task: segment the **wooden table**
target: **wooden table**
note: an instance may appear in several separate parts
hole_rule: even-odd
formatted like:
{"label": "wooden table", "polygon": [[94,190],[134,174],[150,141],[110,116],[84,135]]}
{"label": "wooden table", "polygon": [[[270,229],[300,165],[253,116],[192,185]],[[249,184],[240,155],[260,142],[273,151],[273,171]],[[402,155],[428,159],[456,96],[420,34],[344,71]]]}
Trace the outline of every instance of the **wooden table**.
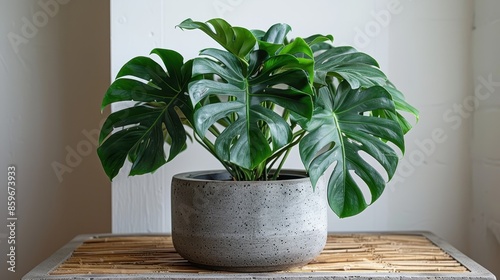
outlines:
{"label": "wooden table", "polygon": [[169,235],[118,235],[110,234],[82,235],[77,237],[22,278],[26,280],[45,279],[172,279],[291,279],[295,280],[308,279],[354,279],[358,280],[379,279],[395,280],[410,279],[415,280],[422,279],[464,279],[469,280],[480,279],[495,280],[495,276],[441,239],[428,232],[388,232],[384,233],[338,233],[330,234],[326,246],[321,255],[308,265],[287,271],[268,273],[236,273],[205,270],[192,265],[175,252]]}

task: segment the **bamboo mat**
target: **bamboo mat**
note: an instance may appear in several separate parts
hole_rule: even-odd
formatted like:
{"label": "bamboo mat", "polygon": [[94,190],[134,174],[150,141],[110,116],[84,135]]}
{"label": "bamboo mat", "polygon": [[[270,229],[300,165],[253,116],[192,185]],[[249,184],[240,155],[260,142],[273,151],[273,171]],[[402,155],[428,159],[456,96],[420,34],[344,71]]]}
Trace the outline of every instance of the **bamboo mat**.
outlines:
{"label": "bamboo mat", "polygon": [[[335,234],[329,235],[326,246],[320,256],[307,265],[288,271],[289,273],[300,272],[337,272],[341,271],[358,272],[420,273],[425,272],[467,272],[466,268],[424,236],[420,235],[394,234]],[[49,274],[54,275],[95,274],[139,274],[172,272],[181,273],[222,273],[201,269],[192,265],[181,257],[175,250],[170,236],[111,236],[109,237],[97,237],[86,241],[72,252],[71,256]]]}

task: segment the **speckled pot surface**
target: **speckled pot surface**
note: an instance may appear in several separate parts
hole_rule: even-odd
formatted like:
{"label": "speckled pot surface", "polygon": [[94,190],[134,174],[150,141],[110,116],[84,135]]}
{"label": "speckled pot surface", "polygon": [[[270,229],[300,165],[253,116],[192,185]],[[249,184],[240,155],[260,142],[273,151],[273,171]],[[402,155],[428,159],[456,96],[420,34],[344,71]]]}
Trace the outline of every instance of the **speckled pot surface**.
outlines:
{"label": "speckled pot surface", "polygon": [[326,242],[327,232],[327,211],[326,188],[321,180],[314,191],[307,176],[298,171],[287,171],[280,174],[289,174],[296,179],[261,182],[243,182],[229,181],[229,174],[224,171],[206,171],[179,174],[174,176],[172,180],[172,235],[175,248],[180,255],[195,264],[218,270],[249,272],[258,272],[283,270],[308,263],[321,252]]}

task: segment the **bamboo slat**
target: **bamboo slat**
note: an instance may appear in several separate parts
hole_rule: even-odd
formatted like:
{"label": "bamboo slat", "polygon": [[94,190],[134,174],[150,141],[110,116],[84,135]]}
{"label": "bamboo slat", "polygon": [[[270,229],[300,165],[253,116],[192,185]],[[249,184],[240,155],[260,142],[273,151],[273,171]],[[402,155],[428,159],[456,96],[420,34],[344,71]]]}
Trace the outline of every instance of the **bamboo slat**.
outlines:
{"label": "bamboo slat", "polygon": [[[422,235],[396,234],[335,234],[329,236],[324,250],[315,260],[305,266],[292,269],[287,272],[334,272],[338,271],[363,272],[415,273],[420,272],[468,272],[467,268]],[[53,275],[104,274],[174,273],[225,273],[202,269],[192,265],[178,254],[175,250],[170,236],[113,236],[92,238],[86,241],[73,251],[72,255],[50,273]]]}

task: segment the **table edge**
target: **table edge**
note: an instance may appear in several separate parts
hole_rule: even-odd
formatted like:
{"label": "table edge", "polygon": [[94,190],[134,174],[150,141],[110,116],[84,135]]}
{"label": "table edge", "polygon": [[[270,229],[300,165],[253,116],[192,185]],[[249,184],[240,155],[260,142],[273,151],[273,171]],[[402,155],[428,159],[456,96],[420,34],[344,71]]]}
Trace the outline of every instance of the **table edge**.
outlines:
{"label": "table edge", "polygon": [[[99,234],[84,234],[78,235],[25,275],[21,280],[38,280],[45,279],[70,280],[89,279],[89,275],[50,275],[48,274],[71,256],[73,250],[91,238],[111,236],[146,236],[171,235],[167,233],[125,233],[121,234],[105,233]],[[483,280],[496,280],[495,275],[454,247],[430,231],[364,231],[362,232],[329,232],[329,235],[334,234],[393,234],[422,235],[428,239],[462,264],[470,271],[465,275],[468,280],[480,279]],[[274,273],[241,273],[218,274],[179,273],[168,273],[169,278],[165,278],[165,274],[105,274],[92,274],[90,279],[109,280],[144,279],[143,276],[147,275],[147,279],[231,279],[263,279],[271,279],[277,275]],[[313,272],[296,272],[292,273],[282,272],[279,276],[289,279],[297,280],[308,279],[323,279],[344,278],[351,275],[349,272]],[[407,277],[413,279],[426,279],[430,278],[442,280],[450,280],[459,278],[464,276],[463,272],[461,273],[445,273],[426,272],[412,274]],[[395,279],[401,280],[401,274],[391,273],[359,272],[351,276],[357,280]]]}

